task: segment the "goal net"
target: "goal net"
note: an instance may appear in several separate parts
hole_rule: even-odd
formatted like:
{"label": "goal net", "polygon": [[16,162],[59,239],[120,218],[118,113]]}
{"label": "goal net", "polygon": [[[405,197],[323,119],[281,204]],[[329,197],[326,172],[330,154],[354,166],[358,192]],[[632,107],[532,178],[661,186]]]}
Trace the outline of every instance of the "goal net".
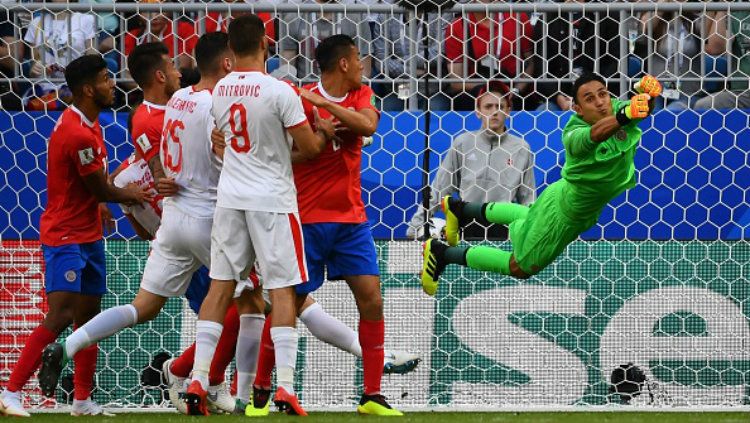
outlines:
{"label": "goal net", "polygon": [[[315,45],[330,33],[352,34],[363,58],[366,82],[374,89],[381,114],[379,129],[362,152],[362,192],[377,247],[385,306],[386,349],[416,352],[423,360],[412,374],[383,376],[384,392],[396,407],[407,409],[494,409],[618,405],[710,407],[734,408],[750,406],[750,210],[748,196],[750,185],[750,3],[638,3],[461,3],[451,9],[423,12],[384,2],[338,3],[293,2],[276,4],[184,2],[116,5],[0,3],[0,174],[0,385],[5,385],[29,334],[45,317],[44,264],[39,241],[39,217],[46,203],[46,142],[67,97],[60,71],[72,58],[92,49],[104,55],[118,83],[115,107],[100,116],[112,169],[133,152],[125,119],[139,95],[123,64],[132,45],[161,37],[183,70],[184,83],[190,83],[193,64],[188,40],[207,31],[223,30],[233,14],[262,11],[272,45],[268,72],[301,84],[316,80]],[[506,189],[507,180],[528,171],[512,189],[538,194],[559,178],[565,155],[560,136],[571,112],[571,84],[582,71],[595,71],[605,77],[612,95],[626,100],[639,76],[649,72],[664,82],[665,94],[658,111],[638,125],[645,131],[636,157],[637,186],[610,202],[597,222],[544,271],[526,281],[450,266],[434,298],[423,294],[419,278],[424,230],[439,236],[439,210],[425,228],[424,197],[459,134],[483,130],[476,99],[488,82],[503,82],[511,94],[507,131],[527,144],[533,162],[525,165],[503,148],[503,137],[486,153],[461,154],[451,182],[459,193],[474,185],[485,190],[480,201],[508,200],[487,187]],[[171,299],[158,318],[101,342],[94,396],[99,403],[128,409],[165,408],[161,388],[142,385],[141,374],[158,352],[176,355],[194,340],[195,317],[184,299]],[[301,326],[296,384],[303,404],[310,409],[351,409],[362,391],[362,362],[317,340]],[[116,205],[110,205],[117,218],[117,230],[106,236],[108,290],[102,308],[129,303],[137,291],[150,244],[138,239]],[[329,281],[313,296],[327,311],[356,329],[358,315],[346,283]],[[630,363],[647,377],[632,401],[613,390],[612,374]],[[43,399],[34,378],[26,386],[26,406],[53,409],[70,400],[65,379],[56,399]],[[478,228],[463,241],[511,249],[504,228]],[[492,154],[509,155],[499,166]],[[154,35],[160,25],[175,25]]]}

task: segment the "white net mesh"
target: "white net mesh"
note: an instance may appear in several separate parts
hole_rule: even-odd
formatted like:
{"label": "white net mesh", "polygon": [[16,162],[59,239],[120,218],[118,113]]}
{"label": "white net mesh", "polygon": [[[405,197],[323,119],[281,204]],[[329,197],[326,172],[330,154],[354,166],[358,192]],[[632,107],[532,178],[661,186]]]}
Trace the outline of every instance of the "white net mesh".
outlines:
{"label": "white net mesh", "polygon": [[[384,377],[384,392],[398,408],[447,407],[481,409],[621,403],[610,391],[610,374],[621,365],[634,362],[650,381],[634,402],[653,405],[738,406],[750,404],[750,272],[749,226],[750,150],[750,7],[742,2],[680,9],[672,3],[630,5],[619,3],[554,4],[472,3],[452,10],[422,15],[383,3],[365,6],[293,2],[261,7],[273,45],[268,72],[303,84],[318,77],[313,51],[318,41],[335,32],[353,35],[364,58],[366,73],[384,112],[372,144],[364,149],[362,172],[363,195],[378,248],[386,314],[386,348],[414,351],[424,359],[414,374]],[[647,71],[666,83],[659,111],[640,125],[645,132],[636,159],[639,184],[606,207],[597,225],[582,235],[555,263],[534,278],[521,281],[450,266],[434,299],[423,294],[418,280],[422,245],[412,239],[423,232],[425,174],[433,181],[460,133],[477,131],[483,123],[474,112],[477,96],[489,81],[505,82],[514,96],[507,130],[528,145],[530,179],[519,176],[514,190],[498,194],[487,188],[507,185],[508,172],[524,174],[516,155],[501,159],[505,167],[472,169],[469,161],[492,161],[492,156],[459,155],[460,163],[433,195],[476,189],[472,201],[534,201],[517,195],[520,190],[539,193],[559,178],[564,156],[560,132],[570,116],[572,81],[585,70],[604,75],[614,96],[626,98],[634,81]],[[118,80],[116,106],[100,115],[112,168],[132,152],[125,115],[140,95],[124,67],[126,55],[138,43],[161,38],[182,68],[186,85],[195,77],[191,52],[198,34],[224,28],[230,18],[250,7],[217,3],[110,4],[107,10],[75,5],[40,9],[32,3],[0,2],[0,152],[3,186],[0,190],[0,275],[0,382],[5,384],[28,335],[44,316],[43,263],[38,240],[39,217],[46,203],[46,140],[68,97],[60,72],[72,58],[96,50],[103,54]],[[192,341],[194,315],[182,300],[171,300],[158,319],[102,342],[94,396],[101,403],[129,407],[163,407],[160,390],[141,386],[140,373],[158,351],[177,353]],[[351,408],[362,388],[362,366],[353,358],[301,332],[298,381],[302,402],[309,408]],[[137,290],[148,249],[119,214],[117,231],[107,237],[109,295],[104,297],[103,308],[130,302]],[[355,328],[357,314],[346,285],[333,281],[314,294],[331,314]],[[44,402],[33,379],[27,386],[27,405],[52,408],[54,401]],[[504,228],[489,228],[490,244],[509,249]],[[466,239],[486,237],[484,228],[465,233]]]}

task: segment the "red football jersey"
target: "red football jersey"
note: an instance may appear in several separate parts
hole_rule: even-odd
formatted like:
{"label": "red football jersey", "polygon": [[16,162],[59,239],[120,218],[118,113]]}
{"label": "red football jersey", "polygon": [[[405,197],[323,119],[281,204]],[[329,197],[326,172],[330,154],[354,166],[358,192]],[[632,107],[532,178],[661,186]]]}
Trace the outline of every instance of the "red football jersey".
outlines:
{"label": "red football jersey", "polygon": [[138,107],[133,117],[131,135],[138,158],[142,158],[147,162],[155,156],[159,154],[160,143],[165,111],[166,107],[163,105],[158,105],[145,101]]}
{"label": "red football jersey", "polygon": [[[127,57],[135,47],[137,45],[147,42],[155,42],[160,41],[164,43],[169,51],[169,56],[173,58],[182,54],[187,54],[192,55],[199,37],[196,33],[195,25],[184,21],[178,21],[176,32],[178,37],[176,43],[174,38],[175,28],[174,24],[165,28],[159,36],[145,34],[145,29],[141,28],[135,29],[130,31],[125,34],[124,43],[124,53]],[[177,47],[177,55],[174,50],[175,46]]]}
{"label": "red football jersey", "polygon": [[[223,12],[212,11],[207,13],[205,21],[205,33],[216,32],[227,32],[229,24],[233,16],[240,16],[247,13],[236,12],[231,16],[226,16]],[[273,45],[276,39],[274,19],[270,13],[266,12],[257,12],[257,16],[261,18],[264,23],[266,36],[270,44]]]}
{"label": "red football jersey", "polygon": [[86,187],[82,177],[107,167],[107,154],[101,129],[98,120],[91,122],[75,106],[71,106],[61,114],[50,137],[48,146],[47,195],[47,206],[41,217],[40,226],[40,240],[44,245],[53,246],[94,242],[102,238],[102,223],[98,208],[98,200]]}
{"label": "red football jersey", "polygon": [[[361,190],[361,159],[362,137],[351,134],[341,133],[342,143],[330,141],[316,160],[295,164],[293,168],[296,185],[300,218],[302,223],[361,223],[367,221]],[[351,91],[343,98],[334,98],[324,91],[318,82],[303,87],[351,110],[371,109],[379,113],[373,105],[374,94],[369,86],[363,85],[358,89]],[[304,109],[311,126],[315,121],[312,104],[303,100]],[[320,118],[330,118],[331,114],[322,108],[318,110]]]}

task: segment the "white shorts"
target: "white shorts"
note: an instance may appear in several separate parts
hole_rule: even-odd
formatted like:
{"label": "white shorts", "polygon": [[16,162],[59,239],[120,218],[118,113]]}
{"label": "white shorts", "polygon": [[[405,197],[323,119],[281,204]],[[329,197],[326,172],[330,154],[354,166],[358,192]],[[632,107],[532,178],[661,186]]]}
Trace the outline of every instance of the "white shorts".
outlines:
{"label": "white shorts", "polygon": [[140,287],[147,291],[163,297],[178,297],[184,295],[190,283],[193,273],[203,265],[208,267],[210,263],[210,255],[212,218],[198,218],[187,215],[175,206],[165,205],[162,214],[162,222],[156,233],[145,267]]}
{"label": "white shorts", "polygon": [[253,265],[257,260],[265,289],[277,289],[296,285],[307,280],[307,272],[302,231],[297,213],[278,213],[229,209],[216,206],[211,235],[211,260],[210,275],[212,279],[225,280],[246,280]]}

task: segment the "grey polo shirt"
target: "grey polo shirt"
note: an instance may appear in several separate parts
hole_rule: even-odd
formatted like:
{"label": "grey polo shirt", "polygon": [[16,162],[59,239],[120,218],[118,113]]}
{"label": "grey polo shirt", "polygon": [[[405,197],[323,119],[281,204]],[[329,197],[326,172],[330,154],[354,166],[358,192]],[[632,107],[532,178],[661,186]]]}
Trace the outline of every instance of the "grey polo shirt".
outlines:
{"label": "grey polo shirt", "polygon": [[[536,199],[536,187],[534,173],[534,157],[527,142],[521,138],[506,132],[499,136],[488,131],[481,130],[473,132],[465,132],[456,137],[441,163],[431,187],[432,193],[428,215],[431,217],[439,208],[440,198],[457,192],[462,200],[472,202],[512,202],[528,206]],[[410,222],[407,235],[412,236],[415,229],[419,229],[423,223],[424,208],[420,206]]]}

